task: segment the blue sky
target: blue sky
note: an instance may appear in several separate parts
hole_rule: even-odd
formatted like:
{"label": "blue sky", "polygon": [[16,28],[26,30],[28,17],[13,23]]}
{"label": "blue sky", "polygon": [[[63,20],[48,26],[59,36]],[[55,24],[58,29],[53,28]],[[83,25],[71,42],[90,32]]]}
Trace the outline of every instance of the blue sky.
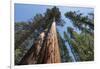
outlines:
{"label": "blue sky", "polygon": [[43,14],[46,10],[47,8],[51,8],[51,6],[42,6],[38,5],[26,4],[15,4],[15,15],[14,13],[15,17],[15,22],[26,21],[30,20],[32,18],[37,14],[39,13]]}
{"label": "blue sky", "polygon": [[[34,14],[35,15],[38,13],[42,13],[43,14],[46,10],[48,8],[52,8],[52,6],[48,5],[40,5],[26,4],[15,4],[14,8],[15,6],[14,12],[15,10],[14,16],[15,14],[15,22],[26,21],[30,20],[33,16],[34,18]],[[93,12],[93,9],[89,8],[81,8],[73,7],[61,6],[57,6],[61,12],[62,16],[62,18],[66,18],[63,16],[65,12],[72,11],[76,11],[81,10],[79,11],[85,14],[87,14],[89,12]]]}

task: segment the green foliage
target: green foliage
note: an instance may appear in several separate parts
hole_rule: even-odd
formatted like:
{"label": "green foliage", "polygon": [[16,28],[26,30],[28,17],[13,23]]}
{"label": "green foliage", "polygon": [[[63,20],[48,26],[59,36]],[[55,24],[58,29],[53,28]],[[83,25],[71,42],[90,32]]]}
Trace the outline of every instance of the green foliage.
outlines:
{"label": "green foliage", "polygon": [[72,20],[74,26],[79,28],[80,30],[84,30],[84,28],[87,32],[92,33],[91,31],[95,30],[94,29],[94,17],[93,13],[88,14],[90,15],[85,16],[81,13],[77,13],[76,11],[70,11],[66,13],[65,12],[65,17],[66,17]]}
{"label": "green foliage", "polygon": [[[69,35],[70,35],[72,36],[68,36],[65,32],[64,34],[65,38],[68,42],[73,48],[75,53],[76,53],[76,56],[78,54],[80,60],[77,61],[90,61],[94,60],[94,40],[93,36],[87,33],[86,34],[82,33],[78,34],[78,33],[72,30],[71,31],[71,27],[69,31],[69,29],[67,29],[69,33]],[[69,27],[68,26],[68,28],[69,28]]]}
{"label": "green foliage", "polygon": [[[94,46],[93,48],[94,43],[93,45],[94,41],[93,43],[93,38],[88,34],[85,35],[81,34],[76,38],[78,39],[72,40],[72,45],[75,50],[79,55],[81,61],[90,61],[94,60]],[[74,36],[75,36],[75,35],[74,34]]]}
{"label": "green foliage", "polygon": [[15,49],[19,47],[20,47],[20,46],[22,43],[23,42],[28,38],[29,35],[30,37],[31,32],[28,30],[24,30],[16,32],[15,37]]}
{"label": "green foliage", "polygon": [[65,12],[65,16],[71,20],[72,20],[72,22],[74,26],[74,27],[78,28],[81,32],[82,33],[77,33],[73,28],[69,27],[67,29],[69,36],[66,34],[64,35],[66,39],[73,48],[75,53],[78,54],[80,60],[78,61],[90,61],[94,60],[94,14],[92,13],[90,13],[86,16],[85,16],[81,13],[79,13],[75,11],[70,11],[66,13]]}
{"label": "green foliage", "polygon": [[22,43],[31,35],[32,31],[30,28],[30,25],[26,22],[16,22],[15,25],[15,38],[14,36],[15,40],[15,64],[17,64],[20,60],[24,54],[25,50],[26,52],[26,47],[25,46],[21,46]]}
{"label": "green foliage", "polygon": [[36,30],[34,29],[40,30],[42,26],[44,29],[45,23],[43,22],[44,20],[44,16],[41,14],[36,14],[32,19],[30,22],[31,24],[32,30]]}
{"label": "green foliage", "polygon": [[61,17],[61,12],[60,14],[59,7],[58,9],[55,5],[52,9],[47,9],[46,13],[45,11],[45,15],[46,23],[50,22],[48,23],[52,23],[54,19],[55,19],[55,20],[57,24],[58,25],[62,26],[65,22]]}
{"label": "green foliage", "polygon": [[20,58],[22,54],[21,49],[16,49],[15,52],[15,64],[19,64],[18,63],[20,60]]}

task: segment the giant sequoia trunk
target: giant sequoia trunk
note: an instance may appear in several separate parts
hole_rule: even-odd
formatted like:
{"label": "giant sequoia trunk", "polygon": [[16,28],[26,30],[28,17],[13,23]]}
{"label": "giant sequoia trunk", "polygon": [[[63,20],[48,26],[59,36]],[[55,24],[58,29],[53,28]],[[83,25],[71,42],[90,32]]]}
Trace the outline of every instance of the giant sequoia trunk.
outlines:
{"label": "giant sequoia trunk", "polygon": [[39,55],[38,63],[57,63],[61,62],[60,53],[58,43],[57,35],[55,22],[53,22],[48,32],[44,41],[43,46],[41,49],[41,51]]}
{"label": "giant sequoia trunk", "polygon": [[42,35],[44,34],[40,35],[40,36],[42,40],[40,40],[38,39],[26,54],[22,59],[19,64],[21,65],[30,64],[37,64],[52,63],[57,63],[61,62],[60,53],[58,43],[57,34],[55,22],[53,22],[51,26],[48,30],[49,31],[45,33],[47,34]]}

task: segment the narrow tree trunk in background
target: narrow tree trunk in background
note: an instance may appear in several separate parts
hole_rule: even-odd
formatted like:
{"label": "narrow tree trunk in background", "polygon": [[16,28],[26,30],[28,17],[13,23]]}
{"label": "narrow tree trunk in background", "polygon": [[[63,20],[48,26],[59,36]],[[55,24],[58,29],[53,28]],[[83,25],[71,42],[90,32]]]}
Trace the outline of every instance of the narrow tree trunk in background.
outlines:
{"label": "narrow tree trunk in background", "polygon": [[20,65],[34,64],[38,63],[37,62],[37,59],[39,58],[37,58],[39,54],[41,47],[44,37],[44,33],[43,31],[33,45],[28,51],[22,59],[19,64]]}

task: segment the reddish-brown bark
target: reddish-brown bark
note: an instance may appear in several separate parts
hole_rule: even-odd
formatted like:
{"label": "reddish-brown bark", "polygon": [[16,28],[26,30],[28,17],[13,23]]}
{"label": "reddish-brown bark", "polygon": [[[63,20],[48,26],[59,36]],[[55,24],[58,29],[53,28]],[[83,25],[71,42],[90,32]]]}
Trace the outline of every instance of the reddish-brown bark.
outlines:
{"label": "reddish-brown bark", "polygon": [[20,64],[24,65],[22,64],[37,64],[52,63],[60,63],[61,61],[59,47],[58,43],[57,34],[55,22],[53,22],[50,29],[48,31],[47,35],[44,37],[45,34],[43,33],[40,35],[42,39],[41,41],[39,40],[37,40],[34,44],[22,59],[20,63]]}

